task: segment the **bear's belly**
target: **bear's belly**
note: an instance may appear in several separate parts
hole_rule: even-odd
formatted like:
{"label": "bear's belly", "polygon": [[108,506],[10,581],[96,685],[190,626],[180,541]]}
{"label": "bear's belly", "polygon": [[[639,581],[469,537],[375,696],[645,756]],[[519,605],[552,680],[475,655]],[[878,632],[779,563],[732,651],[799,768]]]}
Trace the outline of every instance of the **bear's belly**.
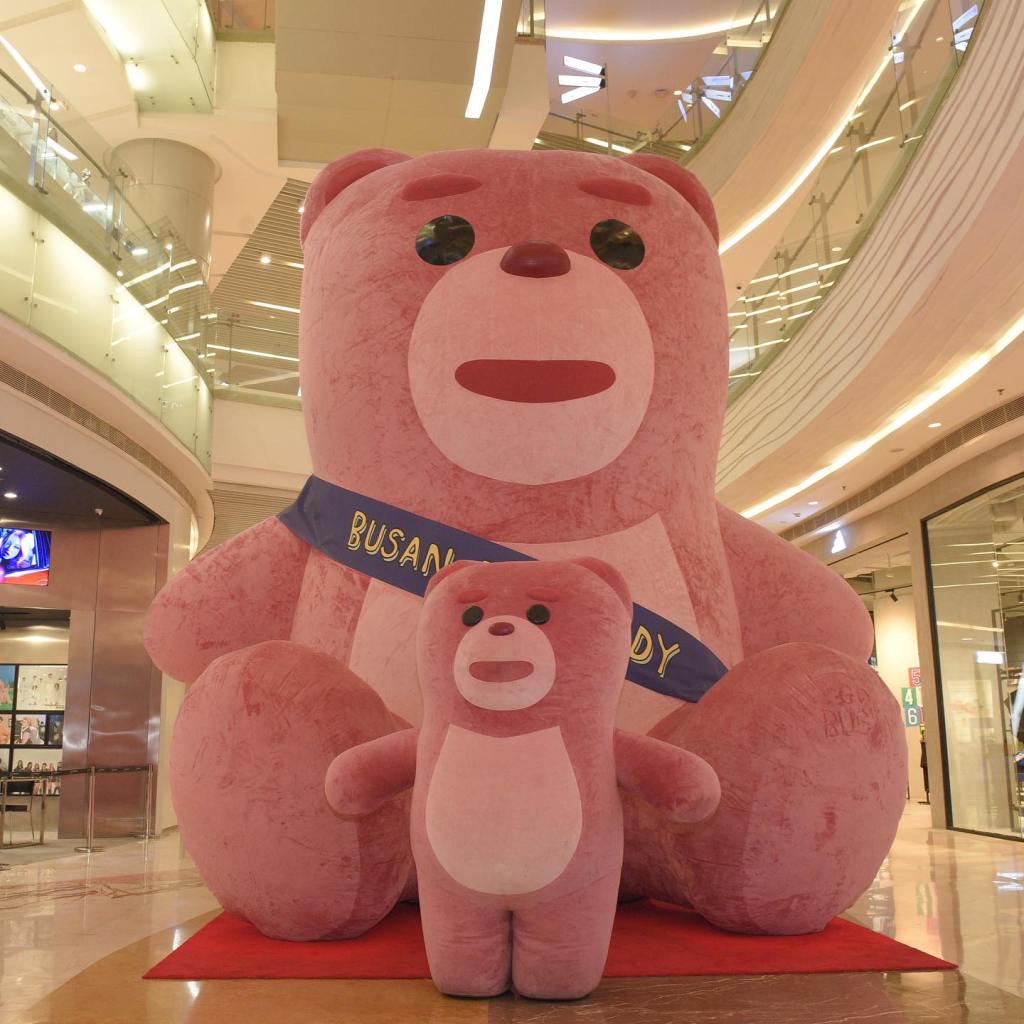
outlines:
{"label": "bear's belly", "polygon": [[486,736],[450,725],[428,785],[425,807],[425,832],[436,860],[453,879],[472,891],[495,895],[515,895],[533,892],[555,881],[566,869],[578,846],[582,830],[582,806],[577,780],[558,726],[506,739]]}
{"label": "bear's belly", "polygon": [[[669,619],[699,638],[700,633],[686,581],[659,515],[641,524],[605,537],[560,543],[508,545],[545,560],[596,556],[614,565],[627,580],[634,600]],[[392,711],[414,725],[422,719],[419,689],[416,679],[415,631],[422,599],[381,582],[371,579],[352,642],[349,664],[354,672],[374,687]],[[628,682],[622,693],[617,719],[620,728],[645,733],[679,705],[679,701]]]}

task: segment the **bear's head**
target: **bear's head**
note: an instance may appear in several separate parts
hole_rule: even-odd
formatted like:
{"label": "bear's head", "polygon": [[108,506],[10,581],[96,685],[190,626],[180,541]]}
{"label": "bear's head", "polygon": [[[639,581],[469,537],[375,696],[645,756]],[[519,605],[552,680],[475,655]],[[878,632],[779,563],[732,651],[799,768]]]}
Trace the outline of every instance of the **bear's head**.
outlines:
{"label": "bear's head", "polygon": [[426,726],[452,723],[491,734],[512,734],[553,725],[611,730],[628,661],[631,636],[632,603],[626,583],[616,569],[593,557],[570,561],[485,563],[457,562],[434,575],[428,586],[417,633],[417,657]]}
{"label": "bear's head", "polygon": [[514,541],[568,540],[605,534],[640,522],[674,502],[711,503],[727,376],[727,323],[714,213],[709,197],[691,173],[664,157],[637,155],[622,159],[571,152],[446,151],[411,159],[387,150],[369,150],[338,160],[319,174],[307,194],[301,228],[305,263],[300,331],[301,383],[314,471],[326,480],[483,535]]}

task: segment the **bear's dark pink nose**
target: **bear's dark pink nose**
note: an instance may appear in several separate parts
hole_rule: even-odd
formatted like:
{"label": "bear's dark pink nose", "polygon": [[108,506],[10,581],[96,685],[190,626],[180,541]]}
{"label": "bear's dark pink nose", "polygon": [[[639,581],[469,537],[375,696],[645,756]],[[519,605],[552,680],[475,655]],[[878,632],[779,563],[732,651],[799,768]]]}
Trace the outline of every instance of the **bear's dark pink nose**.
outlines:
{"label": "bear's dark pink nose", "polygon": [[500,621],[491,624],[489,628],[489,633],[498,636],[506,636],[514,633],[515,626],[509,622]]}
{"label": "bear's dark pink nose", "polygon": [[569,272],[571,268],[569,256],[561,247],[551,242],[533,240],[516,243],[507,250],[500,262],[501,269],[507,273],[521,277],[543,278],[560,276]]}

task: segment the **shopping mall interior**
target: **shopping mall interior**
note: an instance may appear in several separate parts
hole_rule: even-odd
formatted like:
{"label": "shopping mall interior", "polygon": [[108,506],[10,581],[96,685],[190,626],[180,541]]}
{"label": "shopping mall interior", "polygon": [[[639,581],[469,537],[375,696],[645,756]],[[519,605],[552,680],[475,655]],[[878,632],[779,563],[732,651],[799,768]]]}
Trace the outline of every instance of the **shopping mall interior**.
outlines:
{"label": "shopping mall interior", "polygon": [[[1021,0],[378,0],[1,0],[0,22],[0,1024],[485,1021],[998,1024],[1024,1020],[1024,36]],[[428,631],[467,574],[455,655]],[[491,907],[508,930],[498,982],[489,982]],[[587,941],[606,968],[586,983],[565,948]],[[519,612],[480,608],[543,573]],[[564,678],[626,680],[602,702]],[[426,680],[443,654],[458,709]],[[608,929],[579,908],[605,882]],[[477,660],[488,643],[527,660]]]}

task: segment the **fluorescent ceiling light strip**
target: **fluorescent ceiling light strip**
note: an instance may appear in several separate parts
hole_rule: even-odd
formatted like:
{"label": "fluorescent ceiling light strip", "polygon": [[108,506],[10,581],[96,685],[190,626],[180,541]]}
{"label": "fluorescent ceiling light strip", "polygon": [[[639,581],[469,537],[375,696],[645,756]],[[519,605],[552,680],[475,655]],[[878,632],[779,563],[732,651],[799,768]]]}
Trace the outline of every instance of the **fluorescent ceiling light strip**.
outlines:
{"label": "fluorescent ceiling light strip", "polygon": [[561,103],[567,104],[594,94],[600,90],[596,87],[579,87],[566,92],[561,95]]}
{"label": "fluorescent ceiling light strip", "polygon": [[875,432],[853,443],[834,460],[796,484],[741,512],[747,519],[757,516],[789,499],[841,469],[934,405],[983,369],[993,359],[1017,339],[1024,330],[1024,314],[1021,314],[993,344],[964,363],[955,371],[943,379],[933,388],[921,394]]}
{"label": "fluorescent ceiling light strip", "polygon": [[295,363],[299,362],[299,358],[260,351],[244,349],[235,347],[210,344],[206,348],[214,350],[256,356],[280,360]]}
{"label": "fluorescent ceiling light strip", "polygon": [[744,351],[756,351],[762,348],[787,343],[789,339],[777,339],[761,342],[755,345],[739,346],[730,346],[729,352]]}
{"label": "fluorescent ceiling light strip", "polygon": [[169,294],[173,294],[182,290],[187,290],[199,286],[203,283],[201,279],[174,286],[169,289]]}
{"label": "fluorescent ceiling light strip", "polygon": [[258,307],[286,312],[298,314],[301,310],[298,308],[270,303],[254,300],[248,300],[248,303]]}
{"label": "fluorescent ceiling light strip", "polygon": [[[719,252],[723,254],[774,215],[797,191],[806,181],[839,139],[846,126],[886,69],[890,66],[891,58],[888,50],[867,85],[849,111],[834,128],[831,134],[781,192],[735,231],[721,242]],[[924,0],[919,0],[910,12],[904,27],[892,37],[894,45],[899,43],[911,23],[924,4]]]}
{"label": "fluorescent ceiling light strip", "polygon": [[741,29],[767,20],[766,13],[759,13],[753,20],[743,19],[708,23],[658,29],[618,30],[589,26],[546,27],[545,34],[547,38],[573,40],[611,42],[647,42],[699,38],[724,34],[734,29]]}
{"label": "fluorescent ceiling light strip", "polygon": [[197,332],[182,336],[175,339],[178,342],[182,342],[192,340],[199,337],[201,332]]}
{"label": "fluorescent ceiling light strip", "polygon": [[143,305],[143,308],[148,309],[167,301],[170,296],[166,294],[150,302]]}
{"label": "fluorescent ceiling light strip", "polygon": [[892,136],[889,136],[867,142],[855,148],[854,152],[858,153],[868,149],[885,143],[891,141],[896,137]]}
{"label": "fluorescent ceiling light strip", "polygon": [[77,161],[78,155],[52,138],[46,137],[45,142],[45,147],[58,155],[69,161]]}
{"label": "fluorescent ceiling light strip", "polygon": [[601,84],[601,79],[595,76],[573,75],[560,74],[558,77],[558,84],[564,86],[585,86],[599,89]]}
{"label": "fluorescent ceiling light strip", "polygon": [[304,270],[304,263],[300,262],[290,261],[285,261],[284,265],[292,268],[300,270]]}
{"label": "fluorescent ceiling light strip", "polygon": [[43,100],[48,102],[51,97],[50,91],[40,77],[20,53],[7,39],[0,35],[0,43],[31,82],[36,89],[41,95]]}
{"label": "fluorescent ceiling light strip", "polygon": [[952,28],[955,32],[959,30],[970,21],[977,17],[979,8],[977,4],[974,4],[952,22]]}
{"label": "fluorescent ceiling light strip", "polygon": [[490,88],[502,5],[501,0],[484,0],[484,6],[473,82],[464,116],[468,119],[480,119]]}
{"label": "fluorescent ceiling light strip", "polygon": [[170,263],[164,263],[152,270],[144,273],[122,284],[125,288],[130,287],[138,283],[140,283],[168,270]]}
{"label": "fluorescent ceiling light strip", "polygon": [[605,70],[603,66],[583,59],[567,55],[563,56],[563,63],[565,67],[592,75],[599,76],[603,74]]}
{"label": "fluorescent ceiling light strip", "polygon": [[170,271],[174,272],[197,264],[197,260],[193,258],[174,264],[170,267]]}
{"label": "fluorescent ceiling light strip", "polygon": [[849,263],[851,258],[845,258],[829,263],[820,265],[819,270],[825,270]]}

